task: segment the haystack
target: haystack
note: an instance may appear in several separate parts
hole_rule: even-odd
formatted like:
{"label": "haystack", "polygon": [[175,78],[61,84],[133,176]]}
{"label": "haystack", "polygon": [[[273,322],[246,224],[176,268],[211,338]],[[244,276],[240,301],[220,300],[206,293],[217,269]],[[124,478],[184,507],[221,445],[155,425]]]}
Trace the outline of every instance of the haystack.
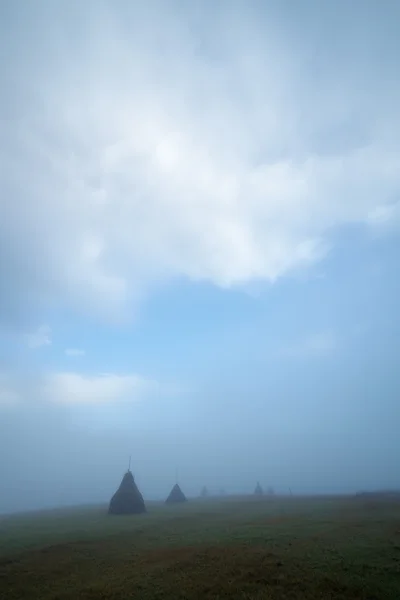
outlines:
{"label": "haystack", "polygon": [[185,502],[188,501],[177,482],[173,487],[168,497],[165,502],[168,504]]}
{"label": "haystack", "polygon": [[259,482],[258,481],[254,491],[254,495],[260,496],[258,495],[263,495],[263,490]]}
{"label": "haystack", "polygon": [[145,504],[142,496],[134,480],[132,472],[129,469],[125,474],[118,489],[111,499],[108,512],[110,514],[137,514],[146,512]]}

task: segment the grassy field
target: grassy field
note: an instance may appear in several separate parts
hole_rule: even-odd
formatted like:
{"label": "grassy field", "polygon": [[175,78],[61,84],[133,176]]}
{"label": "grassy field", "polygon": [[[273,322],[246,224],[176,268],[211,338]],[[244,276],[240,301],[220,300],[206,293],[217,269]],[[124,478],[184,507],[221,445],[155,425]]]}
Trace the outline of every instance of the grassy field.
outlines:
{"label": "grassy field", "polygon": [[0,597],[9,600],[94,599],[217,599],[226,598],[249,599],[400,599],[400,502],[357,498],[277,498],[271,499],[225,498],[220,500],[192,501],[183,506],[166,507],[160,504],[149,504],[147,515],[128,517],[108,517],[104,507],[78,508],[0,518]]}

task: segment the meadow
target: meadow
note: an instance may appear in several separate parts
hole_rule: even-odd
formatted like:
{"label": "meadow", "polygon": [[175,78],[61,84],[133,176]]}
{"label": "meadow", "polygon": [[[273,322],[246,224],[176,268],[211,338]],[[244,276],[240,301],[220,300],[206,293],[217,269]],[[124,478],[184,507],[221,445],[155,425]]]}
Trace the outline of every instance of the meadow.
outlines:
{"label": "meadow", "polygon": [[136,516],[107,516],[105,506],[83,507],[0,517],[0,597],[9,600],[65,600],[194,599],[365,599],[400,600],[400,501],[360,497],[284,498],[224,498],[192,501],[184,505],[166,506],[160,503],[148,503],[148,514]]}

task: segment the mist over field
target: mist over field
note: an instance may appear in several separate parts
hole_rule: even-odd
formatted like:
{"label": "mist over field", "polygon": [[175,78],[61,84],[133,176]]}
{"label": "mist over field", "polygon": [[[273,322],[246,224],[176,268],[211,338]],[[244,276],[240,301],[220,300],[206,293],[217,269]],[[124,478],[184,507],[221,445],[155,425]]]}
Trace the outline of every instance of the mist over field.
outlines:
{"label": "mist over field", "polygon": [[165,500],[177,479],[187,497],[194,498],[206,485],[212,495],[251,495],[257,482],[281,495],[352,494],[360,490],[399,489],[400,293],[400,78],[400,2],[340,1],[161,2],[41,0],[0,4],[0,513],[109,502],[130,462],[144,500]]}

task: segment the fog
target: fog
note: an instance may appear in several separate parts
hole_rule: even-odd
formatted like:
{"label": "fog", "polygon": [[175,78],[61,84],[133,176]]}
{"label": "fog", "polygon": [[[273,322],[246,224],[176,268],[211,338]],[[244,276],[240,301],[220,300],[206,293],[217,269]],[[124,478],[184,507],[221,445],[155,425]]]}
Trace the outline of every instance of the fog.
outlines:
{"label": "fog", "polygon": [[1,89],[0,194],[0,513],[109,501],[132,459],[131,469],[145,499],[164,500],[177,479],[187,497],[198,496],[204,484],[212,493],[251,494],[257,481],[281,494],[340,494],[379,488],[399,488],[400,363],[399,272],[400,112],[398,2],[335,3],[335,9],[312,1],[297,2],[201,3],[196,7],[184,2],[42,2],[0,4]]}

